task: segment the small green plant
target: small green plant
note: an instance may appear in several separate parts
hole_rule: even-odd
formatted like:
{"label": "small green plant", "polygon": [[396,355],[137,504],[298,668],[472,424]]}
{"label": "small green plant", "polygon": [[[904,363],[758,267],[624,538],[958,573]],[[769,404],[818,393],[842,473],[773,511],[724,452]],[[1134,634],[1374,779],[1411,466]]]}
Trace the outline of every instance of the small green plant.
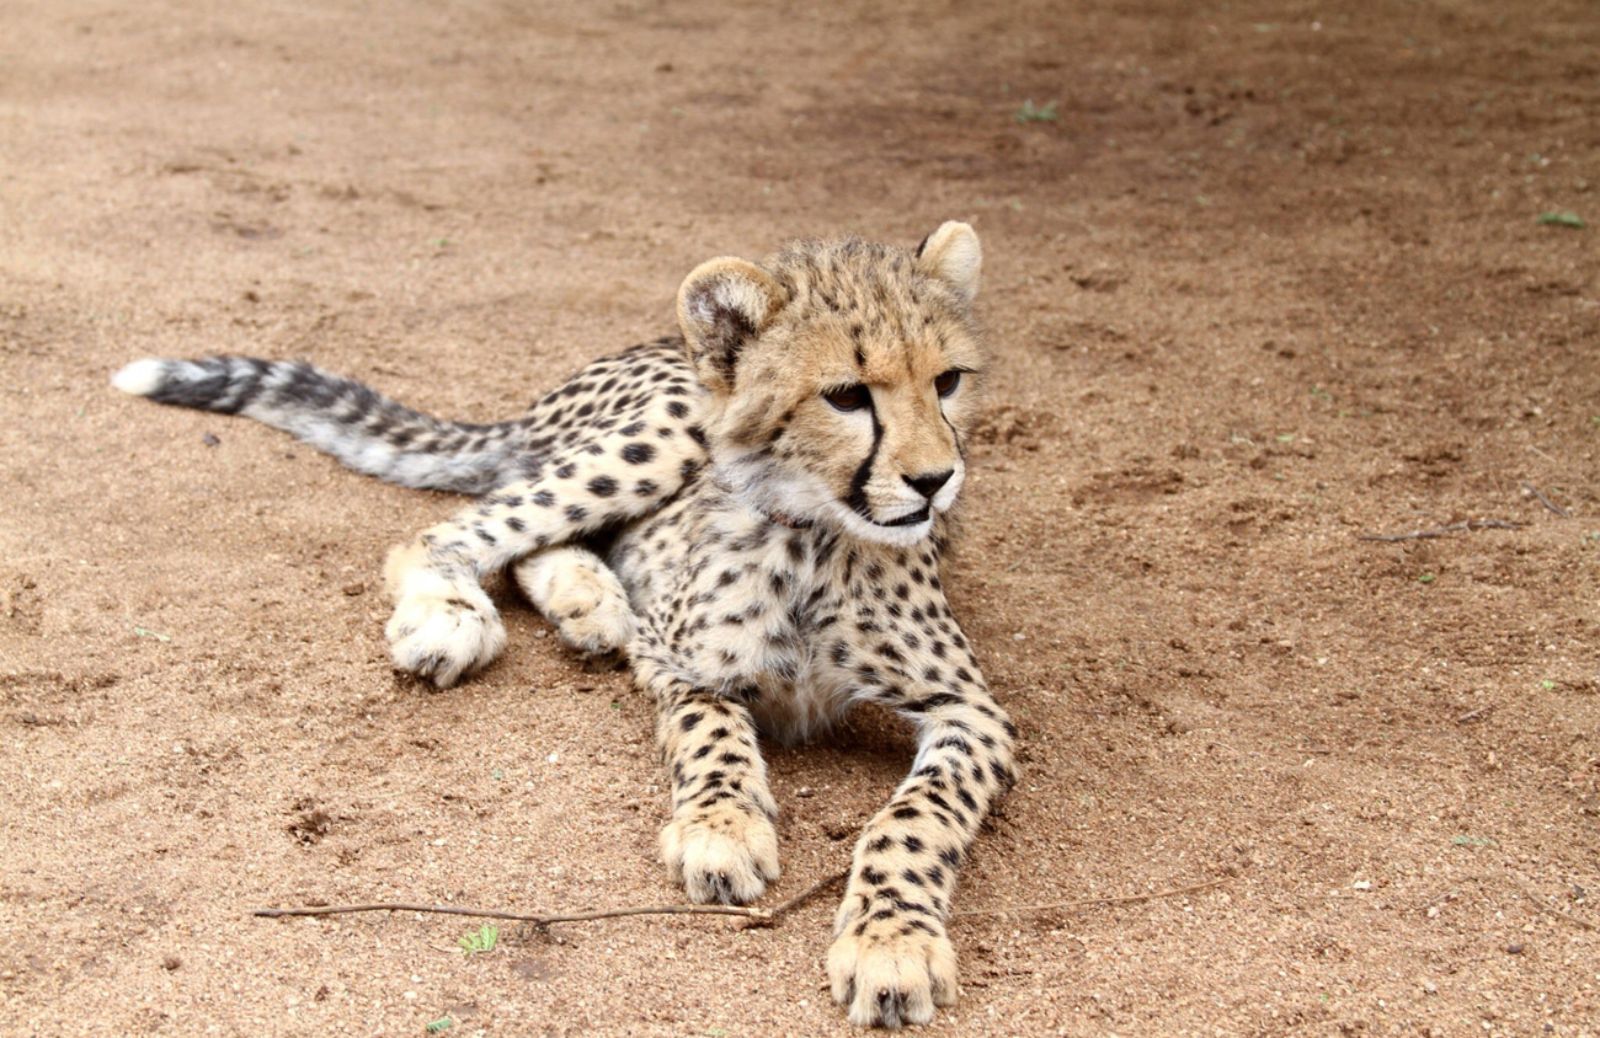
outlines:
{"label": "small green plant", "polygon": [[490,952],[497,946],[499,933],[498,928],[490,924],[483,924],[478,930],[469,932],[458,940],[458,944],[465,956]]}
{"label": "small green plant", "polygon": [[1054,122],[1058,120],[1057,101],[1051,101],[1042,106],[1036,106],[1031,99],[1026,99],[1014,115],[1015,121],[1022,124],[1033,122]]}
{"label": "small green plant", "polygon": [[1575,229],[1583,229],[1586,225],[1585,221],[1575,213],[1563,210],[1541,213],[1537,218],[1537,222],[1542,225],[1552,225]]}
{"label": "small green plant", "polygon": [[1429,572],[1419,575],[1417,579],[1419,583],[1427,584],[1431,584],[1437,579],[1436,574]]}
{"label": "small green plant", "polygon": [[1465,835],[1456,835],[1451,841],[1453,845],[1467,847],[1493,847],[1498,845],[1492,838]]}
{"label": "small green plant", "polygon": [[172,640],[170,636],[162,633],[145,628],[141,626],[134,626],[132,630],[137,637],[156,640],[164,643]]}
{"label": "small green plant", "polygon": [[425,1025],[425,1031],[429,1034],[439,1034],[451,1028],[455,1021],[447,1015],[439,1018],[430,1022]]}
{"label": "small green plant", "polygon": [[1557,686],[1557,682],[1549,679],[1543,679],[1540,683],[1543,690],[1548,691],[1554,690]]}

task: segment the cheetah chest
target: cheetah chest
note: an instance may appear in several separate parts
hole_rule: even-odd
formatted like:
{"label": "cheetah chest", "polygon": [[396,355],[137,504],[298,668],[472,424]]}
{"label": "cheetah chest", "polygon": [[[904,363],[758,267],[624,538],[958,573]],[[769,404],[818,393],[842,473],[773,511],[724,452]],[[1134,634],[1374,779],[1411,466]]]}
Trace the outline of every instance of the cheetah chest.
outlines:
{"label": "cheetah chest", "polygon": [[846,676],[830,663],[822,646],[839,620],[842,584],[833,537],[813,530],[788,530],[711,493],[683,502],[681,515],[620,544],[612,557],[640,623],[635,649],[664,660],[691,684],[746,703],[764,732],[784,742],[797,741],[828,725],[849,703],[850,689]]}

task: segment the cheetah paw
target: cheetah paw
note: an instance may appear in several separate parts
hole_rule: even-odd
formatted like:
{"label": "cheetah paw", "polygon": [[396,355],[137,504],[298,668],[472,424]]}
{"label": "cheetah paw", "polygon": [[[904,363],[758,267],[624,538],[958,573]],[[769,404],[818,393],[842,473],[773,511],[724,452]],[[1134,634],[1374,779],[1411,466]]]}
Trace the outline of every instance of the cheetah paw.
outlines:
{"label": "cheetah paw", "polygon": [[634,633],[635,621],[631,607],[620,588],[613,590],[596,580],[578,582],[552,599],[548,605],[550,618],[556,623],[560,639],[570,647],[586,655],[601,655],[624,650]]}
{"label": "cheetah paw", "polygon": [[[827,957],[827,971],[835,1000],[848,1008],[848,1018],[853,1025],[896,1028],[904,1024],[925,1024],[933,1018],[935,1006],[953,1005],[958,995],[956,954],[941,924],[926,916],[897,914],[886,919],[847,923],[833,942]],[[933,931],[915,928],[917,922]]]}
{"label": "cheetah paw", "polygon": [[780,874],[776,832],[770,820],[757,810],[743,805],[719,804],[709,808],[693,810],[687,817],[675,817],[661,832],[661,850],[673,879],[683,884],[691,901],[698,903],[744,904],[757,899]]}
{"label": "cheetah paw", "polygon": [[571,648],[588,656],[600,656],[625,650],[635,631],[635,619],[625,591],[615,574],[587,551],[563,548],[536,553],[521,560],[512,568],[513,577],[526,596],[557,629],[560,639]]}
{"label": "cheetah paw", "polygon": [[504,627],[493,605],[481,591],[471,594],[462,591],[452,594],[414,594],[400,598],[386,629],[396,667],[432,681],[439,688],[451,687],[462,676],[476,671],[494,659],[504,646],[506,638]]}

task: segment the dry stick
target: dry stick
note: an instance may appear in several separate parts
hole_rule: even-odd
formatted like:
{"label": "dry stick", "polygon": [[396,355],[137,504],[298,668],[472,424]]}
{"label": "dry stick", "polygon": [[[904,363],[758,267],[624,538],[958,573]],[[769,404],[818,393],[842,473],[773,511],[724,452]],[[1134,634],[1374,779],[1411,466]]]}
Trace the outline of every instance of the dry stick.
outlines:
{"label": "dry stick", "polygon": [[1359,539],[1367,541],[1392,542],[1438,538],[1454,533],[1485,529],[1519,529],[1527,524],[1508,520],[1489,518],[1491,519],[1474,519],[1435,528],[1425,529],[1390,535],[1368,534],[1360,535]]}
{"label": "dry stick", "polygon": [[1511,884],[1520,891],[1536,909],[1587,931],[1594,932],[1597,928],[1594,924],[1556,909],[1545,903],[1543,899],[1534,893],[1525,886],[1513,879]]}
{"label": "dry stick", "polygon": [[1523,483],[1523,489],[1533,495],[1546,509],[1563,518],[1570,517],[1570,512],[1552,501],[1545,493],[1531,483]]}
{"label": "dry stick", "polygon": [[957,918],[1046,912],[1075,908],[1136,903],[1180,896],[1217,887],[1231,881],[1225,877],[1201,883],[1142,894],[1070,900],[1050,903],[983,909],[964,910],[953,913]]}
{"label": "dry stick", "polygon": [[[827,877],[774,908],[716,905],[680,905],[611,909],[559,914],[526,914],[495,910],[394,902],[320,907],[256,909],[251,914],[260,917],[316,916],[383,911],[402,911],[490,918],[544,925],[643,915],[728,915],[750,919],[749,926],[769,927],[822,892],[845,879],[848,873],[840,872]],[[1229,881],[1224,878],[1193,885],[1134,895],[1085,899],[1021,906],[966,910],[955,913],[956,918],[1033,913],[1094,906],[1134,903],[1179,896],[1212,888]]]}
{"label": "dry stick", "polygon": [[751,919],[754,925],[770,926],[824,890],[845,878],[846,872],[827,877],[786,901],[772,908],[722,905],[679,905],[608,909],[572,913],[528,914],[496,910],[393,902],[353,905],[295,908],[270,908],[253,910],[252,914],[259,917],[316,916],[381,911],[405,911],[490,918],[529,923],[541,926],[555,923],[574,922],[642,915],[730,915]]}

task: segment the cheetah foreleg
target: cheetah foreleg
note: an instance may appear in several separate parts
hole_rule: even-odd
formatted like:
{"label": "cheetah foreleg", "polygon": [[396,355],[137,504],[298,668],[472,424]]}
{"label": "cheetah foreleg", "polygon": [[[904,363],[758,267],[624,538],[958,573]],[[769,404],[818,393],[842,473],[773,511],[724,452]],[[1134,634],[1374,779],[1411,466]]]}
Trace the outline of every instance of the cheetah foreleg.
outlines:
{"label": "cheetah foreleg", "polygon": [[[768,786],[765,764],[760,755],[753,721],[746,707],[669,678],[656,677],[647,681],[659,699],[658,737],[672,782],[672,817],[661,833],[661,852],[672,877],[683,884],[691,901],[737,904],[756,900],[780,874],[774,820],[778,811]],[[649,672],[649,664],[636,661],[636,668]]]}
{"label": "cheetah foreleg", "polygon": [[848,1008],[850,1022],[863,1026],[929,1022],[936,1006],[953,1004],[958,994],[956,954],[945,930],[958,868],[992,803],[1011,785],[1013,729],[1003,712],[979,687],[967,687],[958,696],[948,690],[922,690],[937,701],[956,700],[930,709],[898,704],[920,722],[919,751],[913,772],[900,786],[889,804],[870,821],[856,845],[847,889],[836,916],[834,940],[826,959],[833,997]]}

